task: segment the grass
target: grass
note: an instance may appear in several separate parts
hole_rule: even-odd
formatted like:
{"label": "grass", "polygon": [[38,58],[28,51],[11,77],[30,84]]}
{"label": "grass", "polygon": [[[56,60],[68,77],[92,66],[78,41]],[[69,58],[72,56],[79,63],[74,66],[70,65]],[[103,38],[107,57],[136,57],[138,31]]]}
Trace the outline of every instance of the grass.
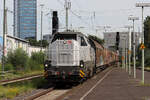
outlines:
{"label": "grass", "polygon": [[34,89],[32,85],[30,84],[28,84],[24,85],[26,84],[19,86],[0,86],[0,91],[1,89],[0,94],[0,98],[4,98],[11,99],[22,93],[33,90]]}
{"label": "grass", "polygon": [[150,67],[147,67],[144,69],[149,70],[150,70]]}
{"label": "grass", "polygon": [[150,84],[141,82],[138,84],[141,86],[147,87],[150,87]]}
{"label": "grass", "polygon": [[150,97],[143,97],[142,100],[150,100]]}
{"label": "grass", "polygon": [[29,91],[33,89],[32,87],[27,86],[23,86],[13,87],[9,86],[3,87],[5,86],[0,86],[0,91],[1,89],[0,94],[0,98],[5,98],[12,99],[13,98],[21,93]]}
{"label": "grass", "polygon": [[33,75],[38,74],[42,74],[43,72],[43,70],[37,70],[33,71],[25,71],[27,72],[21,71],[16,72],[14,71],[15,72],[5,73],[2,77],[1,75],[0,80],[12,79],[21,77]]}
{"label": "grass", "polygon": [[27,81],[22,82],[14,83],[10,85],[4,86],[0,86],[0,99],[12,99],[17,96],[24,93],[29,92],[35,89],[37,89],[41,87],[42,87],[47,84],[47,81],[43,78],[39,78],[35,79]]}
{"label": "grass", "polygon": [[2,75],[1,74],[2,71],[1,68],[2,70],[1,65],[0,63],[0,80],[4,80],[17,78],[27,76],[38,74],[42,74],[44,71],[44,69],[42,65],[40,65],[40,69],[34,70],[30,70],[26,71],[22,70],[24,71],[14,71],[6,73]]}

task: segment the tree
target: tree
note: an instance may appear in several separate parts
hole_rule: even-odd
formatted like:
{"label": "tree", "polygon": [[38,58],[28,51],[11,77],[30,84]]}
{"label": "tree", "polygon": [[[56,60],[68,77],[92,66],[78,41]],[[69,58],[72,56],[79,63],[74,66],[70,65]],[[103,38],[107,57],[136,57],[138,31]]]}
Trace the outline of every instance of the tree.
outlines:
{"label": "tree", "polygon": [[[42,40],[42,47],[44,47],[48,46],[48,42],[46,40]],[[39,40],[39,45],[41,45],[41,40]]]}
{"label": "tree", "polygon": [[28,39],[30,45],[33,46],[39,46],[38,41],[35,39]]}
{"label": "tree", "polygon": [[12,52],[8,52],[7,61],[8,64],[12,64],[15,70],[24,70],[27,64],[28,60],[28,58],[29,58],[27,53],[21,48],[20,48],[16,49],[16,50]]}
{"label": "tree", "polygon": [[44,64],[45,53],[44,55],[44,53],[40,51],[41,52],[33,52],[31,56],[31,58],[32,60],[37,62],[39,64]]}
{"label": "tree", "polygon": [[[33,46],[41,46],[41,40],[37,41],[36,39],[28,39],[30,45]],[[48,42],[46,40],[42,40],[42,47],[44,47],[48,46]]]}
{"label": "tree", "polygon": [[144,42],[146,47],[149,48],[150,48],[150,16],[147,16],[144,22]]}

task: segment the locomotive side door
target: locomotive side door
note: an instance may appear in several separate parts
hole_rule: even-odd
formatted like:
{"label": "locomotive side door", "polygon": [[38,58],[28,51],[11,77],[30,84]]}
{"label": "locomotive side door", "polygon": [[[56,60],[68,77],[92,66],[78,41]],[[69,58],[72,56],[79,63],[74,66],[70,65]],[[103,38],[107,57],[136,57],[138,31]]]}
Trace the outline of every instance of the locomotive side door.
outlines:
{"label": "locomotive side door", "polygon": [[80,62],[81,60],[84,61],[85,65],[86,68],[89,64],[90,60],[90,46],[86,40],[86,38],[82,36],[79,36],[80,52]]}

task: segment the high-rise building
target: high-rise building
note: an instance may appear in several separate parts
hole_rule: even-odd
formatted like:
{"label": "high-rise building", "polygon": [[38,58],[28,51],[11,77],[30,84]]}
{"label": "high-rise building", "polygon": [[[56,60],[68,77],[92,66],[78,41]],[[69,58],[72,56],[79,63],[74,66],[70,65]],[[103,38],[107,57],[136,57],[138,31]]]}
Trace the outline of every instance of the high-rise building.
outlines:
{"label": "high-rise building", "polygon": [[36,19],[37,21],[37,0],[14,0],[14,36],[17,37],[24,39],[31,38],[36,39],[37,28],[36,27],[37,23]]}

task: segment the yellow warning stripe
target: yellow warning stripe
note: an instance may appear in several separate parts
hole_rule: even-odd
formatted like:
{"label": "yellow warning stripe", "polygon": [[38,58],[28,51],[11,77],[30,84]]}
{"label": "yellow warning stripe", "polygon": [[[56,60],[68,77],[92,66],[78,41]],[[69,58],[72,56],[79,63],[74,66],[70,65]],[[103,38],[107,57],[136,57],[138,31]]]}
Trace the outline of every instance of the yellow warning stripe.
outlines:
{"label": "yellow warning stripe", "polygon": [[80,72],[84,77],[85,73],[81,70],[80,71]]}
{"label": "yellow warning stripe", "polygon": [[80,73],[80,75],[83,79],[85,77]]}

